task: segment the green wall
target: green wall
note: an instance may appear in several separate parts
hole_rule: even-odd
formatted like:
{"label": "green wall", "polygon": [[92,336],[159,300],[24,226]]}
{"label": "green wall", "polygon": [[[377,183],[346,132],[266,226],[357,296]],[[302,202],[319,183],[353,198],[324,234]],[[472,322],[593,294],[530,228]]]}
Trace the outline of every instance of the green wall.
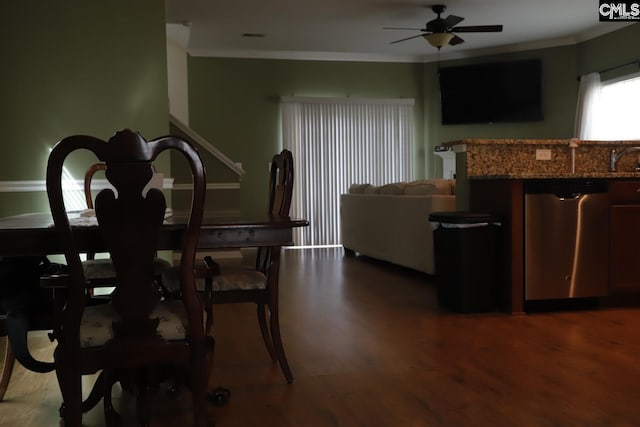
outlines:
{"label": "green wall", "polygon": [[[416,99],[416,125],[418,144],[416,150],[417,178],[441,176],[441,162],[432,153],[435,146],[444,142],[466,138],[568,138],[573,136],[574,117],[579,75],[640,59],[640,25],[636,24],[579,44],[434,63],[416,64],[233,59],[196,57],[189,57],[189,99],[190,125],[233,159],[242,162],[247,173],[243,180],[241,194],[243,210],[262,209],[267,200],[263,190],[268,158],[280,148],[279,119],[279,97],[286,96],[410,97]],[[505,124],[441,125],[437,70],[439,66],[526,59],[541,58],[543,65],[543,103],[544,121]]]}
{"label": "green wall", "polygon": [[640,71],[639,63],[640,57],[640,24],[636,23],[618,30],[584,42],[577,46],[577,69],[579,75],[602,70],[628,63],[635,63],[629,66],[615,69],[610,72],[602,73],[601,78],[605,80],[625,73],[636,72]]}
{"label": "green wall", "polygon": [[[559,139],[570,138],[574,136],[575,111],[580,75],[635,61],[635,65],[618,69],[602,75],[602,79],[638,70],[637,62],[640,58],[640,43],[630,42],[640,40],[640,25],[635,24],[575,45],[525,51],[507,54],[480,57],[463,60],[447,61],[440,64],[444,66],[538,58],[542,60],[543,74],[542,80],[544,121],[502,124],[446,125],[441,125],[437,72],[438,64],[425,64],[425,142],[427,151],[432,151],[434,146],[447,142],[467,138],[540,138]],[[440,174],[440,161],[435,161],[435,167],[429,169],[436,172],[433,176]]]}
{"label": "green wall", "polygon": [[[87,134],[106,139],[116,131],[125,128],[137,129],[148,139],[168,133],[168,107],[164,3],[154,0],[120,0],[105,2],[78,0],[50,1],[12,0],[0,3],[0,36],[2,63],[0,70],[0,90],[4,104],[0,118],[0,157],[3,161],[0,171],[0,181],[27,180],[43,180],[49,148],[58,140],[71,134]],[[0,193],[0,216],[38,210],[48,210],[45,193]],[[168,156],[162,159],[160,170],[168,170]],[[83,170],[72,170],[73,175],[82,179]]]}
{"label": "green wall", "polygon": [[542,59],[542,92],[544,120],[539,122],[447,125],[441,125],[440,102],[440,95],[438,83],[438,64],[428,64],[425,68],[425,94],[428,126],[426,144],[431,147],[446,142],[466,138],[568,138],[572,136],[575,104],[578,86],[576,79],[576,46],[571,46],[538,50],[534,50],[496,56],[487,56],[464,60],[443,62],[441,66],[449,66],[473,63],[484,63],[528,59]]}
{"label": "green wall", "polygon": [[189,72],[189,96],[190,126],[233,160],[241,162],[247,172],[242,178],[240,201],[240,209],[244,212],[266,211],[267,207],[267,188],[268,164],[272,156],[281,149],[280,124],[280,96],[360,97],[379,98],[414,98],[416,102],[416,136],[419,142],[416,152],[416,160],[419,176],[424,174],[424,153],[420,135],[423,133],[422,122],[423,89],[422,64],[398,63],[370,63],[242,59],[230,59],[190,57],[188,62]]}
{"label": "green wall", "polygon": [[[0,156],[3,160],[0,181],[42,180],[49,147],[64,136],[81,133],[107,138],[116,130],[129,127],[150,138],[169,132],[167,116],[168,106],[164,4],[155,0],[96,2],[69,0],[54,2],[12,0],[0,4],[0,45],[1,49],[0,88],[5,104],[0,120]],[[233,159],[241,162],[247,173],[243,178],[240,201],[243,211],[264,210],[267,202],[265,183],[268,160],[281,148],[279,100],[281,96],[395,97],[416,99],[416,152],[417,178],[439,176],[441,163],[432,155],[434,145],[461,138],[563,138],[572,136],[578,75],[640,59],[640,25],[635,24],[577,45],[445,62],[441,65],[539,57],[543,60],[545,122],[502,125],[440,126],[437,63],[418,64],[234,59],[189,57],[190,124],[193,128]],[[0,193],[0,216],[48,209],[44,193]],[[164,172],[169,171],[169,159],[162,158],[159,168]],[[82,171],[73,171],[79,177]]]}

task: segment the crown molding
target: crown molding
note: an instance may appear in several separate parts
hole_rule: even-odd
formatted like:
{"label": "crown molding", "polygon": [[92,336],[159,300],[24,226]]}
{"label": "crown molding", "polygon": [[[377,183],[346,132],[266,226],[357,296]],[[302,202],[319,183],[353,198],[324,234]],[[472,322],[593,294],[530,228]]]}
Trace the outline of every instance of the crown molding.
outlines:
{"label": "crown molding", "polygon": [[306,51],[281,51],[259,50],[218,50],[196,49],[189,48],[187,51],[191,56],[202,57],[234,58],[249,59],[266,59],[289,60],[324,61],[359,62],[386,62],[409,63],[423,62],[421,56],[403,55],[391,55],[360,53],[334,52]]}

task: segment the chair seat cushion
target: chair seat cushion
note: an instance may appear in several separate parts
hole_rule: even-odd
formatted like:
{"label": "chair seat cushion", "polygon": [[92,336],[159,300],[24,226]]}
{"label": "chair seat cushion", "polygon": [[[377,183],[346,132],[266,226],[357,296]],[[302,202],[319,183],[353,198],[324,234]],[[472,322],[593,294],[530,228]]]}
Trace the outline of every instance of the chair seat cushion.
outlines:
{"label": "chair seat cushion", "polygon": [[[85,278],[88,280],[107,279],[113,279],[116,275],[114,267],[111,259],[107,258],[105,259],[99,259],[87,260],[83,262],[83,266],[85,274]],[[154,275],[160,275],[165,270],[171,268],[171,264],[167,261],[161,258],[155,258],[153,264]]]}
{"label": "chair seat cushion", "polygon": [[[112,323],[115,317],[115,312],[111,303],[103,304],[85,307],[84,313],[80,328],[80,340],[82,348],[97,347],[103,345],[113,337]],[[183,340],[186,339],[187,320],[185,308],[182,301],[178,300],[166,300],[158,303],[150,315],[150,318],[159,318],[159,324],[157,330],[160,336],[164,339],[171,341]]]}
{"label": "chair seat cushion", "polygon": [[[212,291],[250,290],[261,289],[265,289],[267,281],[265,274],[249,267],[237,266],[223,266],[219,275],[213,277],[212,284]],[[162,272],[162,284],[171,292],[180,292],[180,267],[173,267]],[[199,291],[204,291],[205,287],[204,278],[196,278],[196,286]]]}
{"label": "chair seat cushion", "polygon": [[261,272],[250,268],[245,268],[240,267],[234,268],[222,269],[221,273],[213,278],[212,285],[212,291],[218,291],[245,290],[265,289],[267,280],[265,275]]}

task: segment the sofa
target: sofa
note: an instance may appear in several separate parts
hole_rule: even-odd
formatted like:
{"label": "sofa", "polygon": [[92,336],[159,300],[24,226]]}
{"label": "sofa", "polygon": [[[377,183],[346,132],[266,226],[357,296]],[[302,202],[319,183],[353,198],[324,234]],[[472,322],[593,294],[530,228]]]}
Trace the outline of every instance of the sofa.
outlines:
{"label": "sofa", "polygon": [[356,253],[420,271],[431,275],[435,274],[433,238],[431,225],[428,219],[432,212],[456,211],[455,190],[455,180],[437,179],[428,179],[415,181],[394,183],[377,186],[366,184],[354,184],[350,186],[347,194],[341,194],[340,201],[341,237],[343,247],[347,253]]}

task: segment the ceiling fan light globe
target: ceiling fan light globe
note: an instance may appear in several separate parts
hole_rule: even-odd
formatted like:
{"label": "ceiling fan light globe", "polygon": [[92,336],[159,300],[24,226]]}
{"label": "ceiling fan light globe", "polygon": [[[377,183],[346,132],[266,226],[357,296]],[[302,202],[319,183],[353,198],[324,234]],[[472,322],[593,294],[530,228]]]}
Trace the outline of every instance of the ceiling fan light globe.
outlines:
{"label": "ceiling fan light globe", "polygon": [[454,38],[454,34],[446,32],[442,33],[435,33],[427,34],[423,36],[426,41],[431,45],[437,48],[440,48],[448,44]]}

